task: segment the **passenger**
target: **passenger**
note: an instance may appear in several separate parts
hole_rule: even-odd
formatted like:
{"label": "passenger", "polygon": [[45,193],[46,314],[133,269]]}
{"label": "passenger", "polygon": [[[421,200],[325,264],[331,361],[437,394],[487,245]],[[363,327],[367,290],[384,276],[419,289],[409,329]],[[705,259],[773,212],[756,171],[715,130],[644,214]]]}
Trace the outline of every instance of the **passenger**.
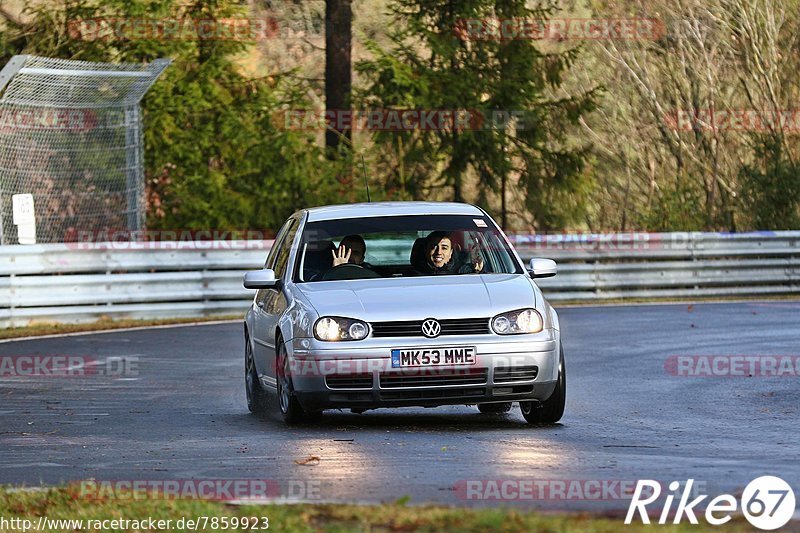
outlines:
{"label": "passenger", "polygon": [[366,244],[363,238],[359,235],[348,235],[342,239],[337,250],[332,251],[333,257],[333,267],[348,263],[358,265],[367,268],[372,268],[369,264],[364,262],[366,251]]}
{"label": "passenger", "polygon": [[443,275],[473,273],[480,273],[483,269],[483,261],[477,253],[476,248],[471,254],[469,262],[459,267],[456,263],[453,252],[453,238],[447,232],[441,231],[434,231],[426,237],[425,260],[426,271],[422,273],[433,275]]}
{"label": "passenger", "polygon": [[480,251],[477,245],[472,248],[469,257],[469,261],[463,265],[459,270],[459,273],[482,273],[484,270],[484,263],[483,259],[480,254]]}

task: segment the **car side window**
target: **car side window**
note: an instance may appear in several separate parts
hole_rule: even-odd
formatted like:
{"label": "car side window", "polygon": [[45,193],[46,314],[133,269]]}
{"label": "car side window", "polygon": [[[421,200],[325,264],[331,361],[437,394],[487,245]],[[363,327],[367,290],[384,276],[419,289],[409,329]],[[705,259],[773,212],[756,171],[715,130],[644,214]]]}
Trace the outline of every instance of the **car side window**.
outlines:
{"label": "car side window", "polygon": [[296,221],[293,219],[288,219],[278,232],[266,260],[264,268],[267,269],[273,269],[280,249],[286,234]]}
{"label": "car side window", "polygon": [[273,269],[275,272],[275,277],[279,279],[284,279],[285,277],[289,259],[294,239],[299,227],[296,220],[292,219],[289,227],[279,246],[275,259]]}

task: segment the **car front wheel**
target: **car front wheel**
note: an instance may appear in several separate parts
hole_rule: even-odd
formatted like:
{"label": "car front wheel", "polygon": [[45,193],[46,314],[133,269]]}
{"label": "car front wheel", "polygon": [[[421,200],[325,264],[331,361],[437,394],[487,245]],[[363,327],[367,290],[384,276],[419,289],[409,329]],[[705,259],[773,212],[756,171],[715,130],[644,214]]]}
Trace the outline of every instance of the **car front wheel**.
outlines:
{"label": "car front wheel", "polygon": [[566,369],[564,360],[563,347],[561,347],[560,352],[558,377],[555,389],[549,398],[541,403],[535,402],[519,402],[523,416],[529,424],[554,424],[562,418],[565,409],[566,391]]}
{"label": "car front wheel", "polygon": [[321,412],[309,412],[304,410],[298,401],[294,394],[291,376],[291,370],[287,352],[283,341],[279,338],[277,343],[276,369],[277,367],[277,391],[279,408],[283,419],[287,424],[295,424],[304,421],[317,421],[321,416]]}

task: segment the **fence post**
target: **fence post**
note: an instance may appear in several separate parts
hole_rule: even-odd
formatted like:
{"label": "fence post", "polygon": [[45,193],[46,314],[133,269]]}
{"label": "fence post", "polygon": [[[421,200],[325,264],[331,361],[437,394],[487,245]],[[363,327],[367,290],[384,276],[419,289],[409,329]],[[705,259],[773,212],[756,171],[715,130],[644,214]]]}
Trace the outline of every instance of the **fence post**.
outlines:
{"label": "fence post", "polygon": [[125,107],[125,129],[126,139],[125,144],[126,166],[127,227],[128,231],[137,231],[142,229],[142,219],[143,209],[141,204],[142,186],[144,178],[141,153],[142,149],[141,124],[140,114],[138,105]]}

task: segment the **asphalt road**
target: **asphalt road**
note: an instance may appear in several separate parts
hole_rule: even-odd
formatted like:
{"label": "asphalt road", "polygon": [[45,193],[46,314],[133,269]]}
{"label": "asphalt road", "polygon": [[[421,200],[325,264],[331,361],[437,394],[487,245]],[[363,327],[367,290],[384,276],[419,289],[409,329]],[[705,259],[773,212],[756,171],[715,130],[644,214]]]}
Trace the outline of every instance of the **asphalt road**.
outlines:
{"label": "asphalt road", "polygon": [[[86,376],[16,376],[0,378],[0,484],[55,484],[77,480],[154,480],[271,479],[284,497],[359,502],[392,501],[408,495],[412,503],[431,502],[460,505],[521,505],[569,509],[626,509],[630,494],[616,497],[614,482],[631,483],[646,478],[664,481],[694,479],[712,495],[738,491],[752,479],[766,474],[779,475],[797,489],[800,485],[799,377],[688,377],[669,374],[669,357],[679,355],[800,355],[800,303],[794,302],[743,303],[566,308],[560,310],[568,372],[568,403],[563,423],[552,427],[529,427],[516,406],[509,415],[482,416],[474,406],[370,411],[362,415],[329,411],[319,426],[286,428],[276,416],[261,418],[248,414],[244,398],[241,324],[235,323],[74,336],[0,343],[0,356],[76,356],[98,360],[97,373]],[[548,494],[498,495],[486,480],[546,481]],[[585,482],[604,482],[609,491],[599,503],[592,494],[563,496],[555,488],[561,481],[571,490],[589,487]],[[312,456],[320,459],[296,464]]]}

